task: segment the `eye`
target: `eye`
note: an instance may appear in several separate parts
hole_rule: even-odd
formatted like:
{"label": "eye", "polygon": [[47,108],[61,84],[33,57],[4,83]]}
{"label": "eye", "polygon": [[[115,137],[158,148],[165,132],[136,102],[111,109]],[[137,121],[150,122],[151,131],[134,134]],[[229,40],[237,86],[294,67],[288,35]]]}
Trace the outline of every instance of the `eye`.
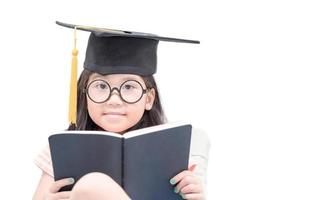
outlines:
{"label": "eye", "polygon": [[96,81],[92,83],[91,86],[93,88],[97,90],[104,90],[108,89],[108,87],[107,83],[100,81]]}
{"label": "eye", "polygon": [[96,86],[100,89],[106,89],[107,87],[107,85],[103,83],[99,84]]}
{"label": "eye", "polygon": [[126,84],[122,87],[126,90],[131,90],[135,88],[136,87],[132,84],[127,84],[129,83]]}

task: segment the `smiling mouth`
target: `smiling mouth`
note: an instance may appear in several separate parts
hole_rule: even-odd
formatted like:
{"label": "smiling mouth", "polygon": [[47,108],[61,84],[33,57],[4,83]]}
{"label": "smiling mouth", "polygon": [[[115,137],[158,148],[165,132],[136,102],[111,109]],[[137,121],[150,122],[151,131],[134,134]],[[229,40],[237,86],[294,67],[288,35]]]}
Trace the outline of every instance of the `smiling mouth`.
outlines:
{"label": "smiling mouth", "polygon": [[119,116],[123,116],[126,114],[115,112],[109,112],[105,113],[102,114],[106,115],[112,115]]}

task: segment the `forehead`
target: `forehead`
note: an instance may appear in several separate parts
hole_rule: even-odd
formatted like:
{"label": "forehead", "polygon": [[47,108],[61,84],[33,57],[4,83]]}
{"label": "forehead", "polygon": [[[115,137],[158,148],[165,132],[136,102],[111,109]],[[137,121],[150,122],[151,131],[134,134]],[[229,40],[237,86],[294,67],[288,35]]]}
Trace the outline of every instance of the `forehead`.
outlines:
{"label": "forehead", "polygon": [[90,75],[89,80],[101,79],[106,81],[109,82],[115,82],[115,83],[124,81],[129,80],[136,80],[140,82],[144,82],[141,76],[132,74],[117,74],[103,75],[96,73],[92,73],[94,74]]}

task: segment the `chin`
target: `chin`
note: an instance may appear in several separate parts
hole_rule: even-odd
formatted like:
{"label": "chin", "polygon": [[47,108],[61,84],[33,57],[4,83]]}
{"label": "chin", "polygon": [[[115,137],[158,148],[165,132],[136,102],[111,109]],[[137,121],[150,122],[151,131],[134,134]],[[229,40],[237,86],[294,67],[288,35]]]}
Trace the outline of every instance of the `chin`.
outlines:
{"label": "chin", "polygon": [[104,130],[109,132],[120,133],[118,134],[122,134],[129,128],[123,127],[104,127]]}
{"label": "chin", "polygon": [[119,120],[103,120],[97,123],[98,124],[99,124],[101,128],[105,130],[106,131],[111,132],[118,133],[122,135],[123,134],[129,129],[135,125],[138,121],[137,122],[133,121]]}

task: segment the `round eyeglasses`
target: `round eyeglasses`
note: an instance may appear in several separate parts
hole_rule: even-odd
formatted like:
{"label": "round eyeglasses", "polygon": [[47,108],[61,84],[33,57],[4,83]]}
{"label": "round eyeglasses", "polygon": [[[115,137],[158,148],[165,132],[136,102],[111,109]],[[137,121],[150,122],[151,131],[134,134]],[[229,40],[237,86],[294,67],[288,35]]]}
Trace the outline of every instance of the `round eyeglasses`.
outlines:
{"label": "round eyeglasses", "polygon": [[93,102],[98,103],[103,103],[109,100],[114,90],[118,91],[120,98],[125,102],[131,104],[133,104],[139,101],[142,97],[148,90],[149,89],[144,89],[142,85],[138,81],[134,80],[128,80],[122,83],[119,88],[115,87],[111,88],[111,86],[106,81],[102,80],[95,80],[91,82],[87,85],[86,91],[87,95]]}

